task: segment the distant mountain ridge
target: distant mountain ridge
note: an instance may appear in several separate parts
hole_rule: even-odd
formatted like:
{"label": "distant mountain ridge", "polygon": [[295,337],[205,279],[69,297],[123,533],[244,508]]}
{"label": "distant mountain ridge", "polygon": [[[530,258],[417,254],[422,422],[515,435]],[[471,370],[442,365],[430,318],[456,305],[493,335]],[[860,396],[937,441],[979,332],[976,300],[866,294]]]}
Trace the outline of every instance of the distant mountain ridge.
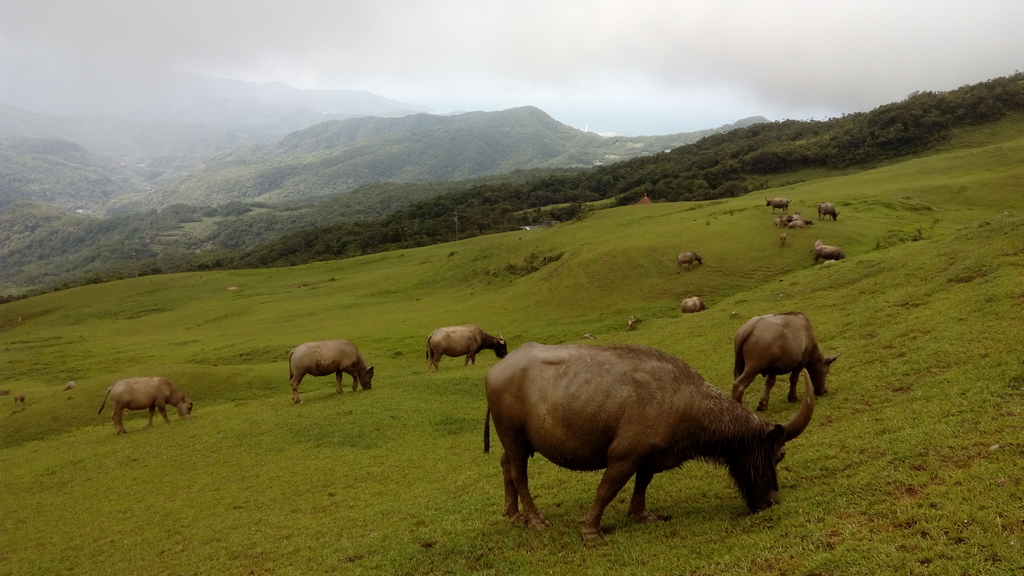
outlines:
{"label": "distant mountain ridge", "polygon": [[[421,183],[454,180],[535,168],[589,167],[665,151],[732,127],[663,136],[607,138],[561,124],[536,107],[527,106],[496,112],[472,112],[451,116],[419,114],[395,118],[364,118],[324,122],[286,136],[275,145],[254,154],[239,155],[204,164],[166,187],[118,200],[117,212],[157,207],[176,203],[216,205],[236,201],[276,204],[317,201],[375,182]],[[767,120],[754,116],[747,123]]]}

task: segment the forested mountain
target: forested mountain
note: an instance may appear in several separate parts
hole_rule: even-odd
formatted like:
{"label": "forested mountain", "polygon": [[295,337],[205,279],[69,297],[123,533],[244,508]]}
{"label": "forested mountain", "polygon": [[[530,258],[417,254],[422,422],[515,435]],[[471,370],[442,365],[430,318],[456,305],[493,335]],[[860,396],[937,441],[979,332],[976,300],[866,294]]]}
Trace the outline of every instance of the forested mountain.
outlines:
{"label": "forested mountain", "polygon": [[107,158],[95,155],[76,143],[56,138],[34,138],[14,136],[0,139],[0,207],[19,199],[40,201],[71,210],[79,209],[92,210],[100,208],[115,198],[140,191],[142,187],[136,180],[136,174],[129,168]]}
{"label": "forested mountain", "polygon": [[[558,122],[536,107],[525,107],[496,112],[474,112],[451,116],[419,114],[397,118],[364,118],[325,122],[291,134],[274,146],[256,151],[251,150],[200,166],[177,181],[154,191],[121,200],[118,211],[159,207],[177,203],[214,205],[234,201],[282,204],[313,201],[348,192],[366,184],[378,182],[437,182],[510,172],[517,169],[587,167],[658,152],[689,143],[716,132],[731,129],[733,125],[705,131],[653,137],[604,137],[572,128]],[[745,125],[766,119],[757,117],[739,122]]]}
{"label": "forested mountain", "polygon": [[92,153],[131,167],[136,175],[148,182],[156,182],[164,175],[182,170],[214,154],[252,144],[273,144],[279,137],[263,134],[235,132],[212,125],[149,121],[103,116],[69,117],[38,114],[9,105],[0,104],[0,137],[52,138],[74,142]]}
{"label": "forested mountain", "polygon": [[[738,196],[750,191],[785,183],[813,168],[821,171],[871,167],[926,151],[947,140],[954,131],[1024,113],[1024,73],[946,92],[913,94],[904,101],[826,121],[790,121],[754,124],[664,152],[603,166],[543,173],[521,172],[481,180],[419,188],[415,185],[382,184],[354,192],[343,204],[342,197],[315,206],[251,210],[242,204],[228,204],[217,209],[174,206],[141,215],[123,215],[117,234],[129,229],[137,231],[118,236],[120,246],[138,245],[139,233],[149,252],[134,251],[131,260],[105,257],[103,227],[85,218],[54,221],[34,217],[41,225],[12,242],[8,231],[27,217],[0,210],[0,280],[20,286],[41,286],[62,278],[65,285],[144,273],[289,265],[455,240],[454,218],[457,212],[460,238],[508,230],[546,218],[561,220],[585,216],[589,202],[605,199],[607,205],[634,203],[646,193],[654,201],[703,200]],[[346,136],[326,131],[304,140],[289,141],[287,147],[325,146]],[[68,240],[50,253],[27,239],[32,235],[48,239],[60,231]],[[182,225],[205,218],[218,218],[200,235]],[[394,207],[392,213],[355,222],[340,215],[353,212],[369,216]],[[427,198],[405,206],[402,199],[417,195]],[[63,260],[60,269],[47,265],[57,255]],[[38,209],[18,204],[15,208],[28,212]],[[137,224],[142,217],[154,218],[149,224]],[[373,204],[381,197],[390,198],[382,206]],[[273,229],[269,236],[252,231]],[[77,271],[78,279],[68,279],[67,274]],[[530,108],[517,112],[537,115]]]}

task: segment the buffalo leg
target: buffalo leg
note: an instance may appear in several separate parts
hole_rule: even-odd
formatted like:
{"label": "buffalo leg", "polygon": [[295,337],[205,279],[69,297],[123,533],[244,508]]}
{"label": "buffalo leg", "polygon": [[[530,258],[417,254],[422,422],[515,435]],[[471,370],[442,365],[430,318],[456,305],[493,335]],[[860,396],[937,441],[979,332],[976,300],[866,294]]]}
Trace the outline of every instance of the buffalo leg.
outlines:
{"label": "buffalo leg", "polygon": [[155,413],[156,407],[155,403],[154,405],[149,406],[149,415],[148,420],[147,427],[151,427],[153,422],[153,418]]}
{"label": "buffalo leg", "polygon": [[351,374],[353,379],[352,387],[352,391],[355,392],[360,382],[356,372],[354,370]]}
{"label": "buffalo leg", "polygon": [[298,388],[301,381],[304,375],[297,375],[289,381],[293,394],[293,402],[297,404],[302,402],[299,396]]}
{"label": "buffalo leg", "polygon": [[634,489],[629,508],[629,514],[635,521],[646,523],[669,520],[669,517],[655,514],[648,510],[646,504],[646,491],[654,476],[654,472],[648,469],[642,468],[637,471],[634,483]]}
{"label": "buffalo leg", "polygon": [[750,370],[748,364],[748,369],[743,371],[741,374],[737,376],[734,382],[732,390],[732,398],[736,401],[742,403],[745,391],[757,376],[757,372]]}
{"label": "buffalo leg", "polygon": [[339,370],[335,373],[336,377],[336,393],[340,394],[344,391],[342,390],[343,384],[343,374],[345,373]]}
{"label": "buffalo leg", "polygon": [[112,416],[115,431],[117,435],[124,434],[127,432],[123,424],[123,414],[124,406],[115,406]]}
{"label": "buffalo leg", "polygon": [[790,376],[790,388],[789,393],[787,398],[789,402],[798,402],[797,387],[801,370],[799,369],[793,372]]}
{"label": "buffalo leg", "polygon": [[525,520],[519,510],[519,499],[517,490],[511,474],[511,466],[508,460],[508,453],[504,452],[500,461],[503,475],[504,491],[504,509],[502,515],[514,521]]}
{"label": "buffalo leg", "polygon": [[[511,519],[516,520],[522,517],[530,528],[537,530],[543,530],[550,527],[550,522],[541,515],[537,509],[529,489],[527,472],[528,456],[525,451],[518,454],[510,454],[507,449],[502,460],[503,470],[510,476],[517,495],[522,504],[522,514],[518,516],[512,516]],[[506,514],[508,510],[508,504],[509,496],[506,492]]]}
{"label": "buffalo leg", "polygon": [[[595,500],[581,522],[581,534],[585,540],[594,540],[602,538],[604,535],[600,527],[601,519],[606,506],[611,502],[637,470],[634,462],[610,462],[598,486]],[[648,478],[647,483],[651,482]]]}
{"label": "buffalo leg", "polygon": [[472,361],[473,366],[474,364],[475,366],[475,354],[473,353],[468,353],[466,356],[464,363],[464,367],[468,366]]}
{"label": "buffalo leg", "polygon": [[776,375],[773,374],[766,377],[765,388],[757,408],[758,411],[764,411],[768,408],[770,393],[776,382]]}
{"label": "buffalo leg", "polygon": [[[169,424],[170,422],[166,412],[166,406],[163,404],[158,404],[157,407],[165,422]],[[152,417],[152,411],[151,413],[151,419]]]}

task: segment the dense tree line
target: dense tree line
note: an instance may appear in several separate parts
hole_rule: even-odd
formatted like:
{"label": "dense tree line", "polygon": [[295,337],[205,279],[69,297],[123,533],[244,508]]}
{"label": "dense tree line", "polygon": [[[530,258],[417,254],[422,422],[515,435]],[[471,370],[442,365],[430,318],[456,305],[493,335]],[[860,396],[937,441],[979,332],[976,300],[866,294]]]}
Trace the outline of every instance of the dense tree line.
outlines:
{"label": "dense tree line", "polygon": [[[946,92],[923,92],[867,112],[820,121],[787,121],[756,124],[712,136],[673,150],[601,167],[536,175],[513,175],[462,186],[449,183],[450,191],[404,206],[386,215],[355,221],[342,218],[325,224],[323,208],[313,209],[322,219],[310,219],[311,226],[253,246],[268,229],[287,228],[280,213],[243,215],[234,228],[227,226],[204,249],[166,250],[155,253],[126,232],[137,220],[96,221],[84,232],[58,231],[29,256],[16,256],[11,265],[6,262],[10,246],[5,233],[2,274],[35,266],[57,268],[63,276],[88,269],[89,279],[64,280],[64,284],[142,273],[293,265],[450,241],[456,239],[456,214],[459,238],[504,231],[546,219],[565,220],[586,216],[586,202],[614,198],[618,204],[634,203],[645,194],[654,201],[703,200],[738,196],[764,186],[765,176],[814,167],[835,169],[872,166],[926,150],[945,140],[957,128],[994,121],[1014,112],[1024,112],[1024,73]],[[175,226],[198,209],[172,206],[138,223],[152,241],[153,231]],[[57,266],[47,263],[60,253],[60,242],[81,243],[74,233],[95,237],[89,256]],[[132,253],[131,267],[124,261],[128,252]]]}

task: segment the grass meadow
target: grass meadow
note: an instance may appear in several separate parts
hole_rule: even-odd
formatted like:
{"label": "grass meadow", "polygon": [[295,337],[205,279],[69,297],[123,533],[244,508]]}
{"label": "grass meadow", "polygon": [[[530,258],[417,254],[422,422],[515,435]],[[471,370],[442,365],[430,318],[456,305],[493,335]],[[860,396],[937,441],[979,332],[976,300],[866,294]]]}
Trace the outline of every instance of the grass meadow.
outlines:
{"label": "grass meadow", "polygon": [[[0,398],[0,575],[179,574],[1007,574],[1024,572],[1024,147],[1024,119],[963,132],[940,152],[869,170],[789,176],[800,183],[769,191],[816,221],[817,201],[836,202],[840,219],[793,231],[782,248],[761,192],[725,201],[634,206],[598,211],[582,221],[417,249],[291,268],[151,276],[53,293],[0,306],[0,387],[27,397],[25,406]],[[809,316],[825,354],[840,354],[807,432],[791,443],[779,470],[782,504],[750,515],[723,468],[695,461],[656,477],[648,493],[651,510],[673,519],[656,525],[636,525],[626,517],[630,484],[604,514],[605,541],[586,545],[576,523],[590,503],[601,474],[560,470],[538,455],[530,463],[531,489],[553,528],[539,533],[502,519],[501,444],[483,454],[484,374],[497,359],[485,350],[474,367],[446,357],[438,374],[426,373],[425,338],[435,326],[475,323],[508,339],[510,350],[527,341],[621,343],[650,345],[681,357],[722,390],[732,388],[732,334],[751,316],[795,310]],[[376,368],[372,391],[335,393],[332,377],[304,379],[301,406],[291,403],[286,353],[299,342],[350,338]],[[97,415],[105,390],[119,377],[165,375],[196,402],[192,419],[145,427],[146,412],[126,413],[127,436],[114,436],[109,407]],[[818,238],[843,247],[849,258],[833,266],[811,266],[810,248]],[[764,418],[780,423],[796,411],[779,385]],[[674,255],[696,250],[705,263],[676,275]],[[710,310],[681,316],[678,302],[691,295],[703,295]],[[763,387],[759,377],[745,397],[752,408]],[[643,319],[637,331],[625,330],[629,314]]]}

